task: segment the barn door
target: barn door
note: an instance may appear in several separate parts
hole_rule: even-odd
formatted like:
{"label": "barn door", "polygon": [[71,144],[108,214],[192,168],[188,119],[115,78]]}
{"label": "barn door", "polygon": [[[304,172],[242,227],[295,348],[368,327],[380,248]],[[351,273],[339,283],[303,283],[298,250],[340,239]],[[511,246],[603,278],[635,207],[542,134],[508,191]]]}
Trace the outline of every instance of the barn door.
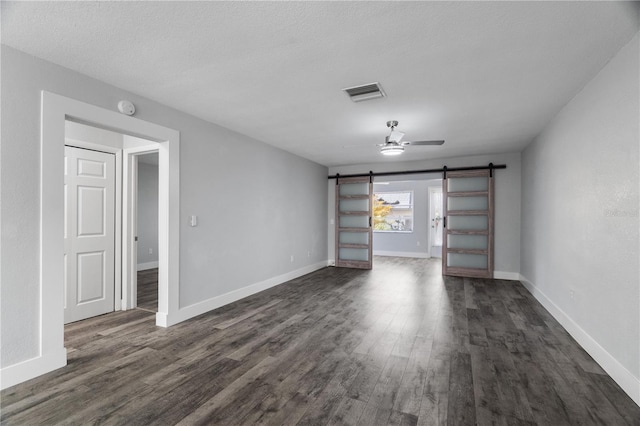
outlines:
{"label": "barn door", "polygon": [[443,251],[443,274],[456,276],[489,278],[493,278],[493,243],[494,183],[492,170],[474,170],[468,171],[445,172],[443,183],[443,209],[445,213]]}
{"label": "barn door", "polygon": [[353,178],[338,178],[336,189],[336,267],[342,267],[372,269],[372,194],[373,186],[370,177],[355,177]]}

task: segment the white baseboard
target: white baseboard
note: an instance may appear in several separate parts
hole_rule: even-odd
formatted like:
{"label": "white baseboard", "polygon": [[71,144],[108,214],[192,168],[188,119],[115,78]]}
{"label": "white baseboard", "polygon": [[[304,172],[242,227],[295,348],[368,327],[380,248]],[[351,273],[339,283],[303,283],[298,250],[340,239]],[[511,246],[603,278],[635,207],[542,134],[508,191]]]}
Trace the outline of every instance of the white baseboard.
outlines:
{"label": "white baseboard", "polygon": [[520,274],[518,273],[512,272],[496,271],[494,270],[493,278],[495,279],[520,281]]}
{"label": "white baseboard", "polygon": [[67,365],[67,352],[65,347],[54,352],[23,361],[17,364],[5,367],[0,370],[0,389],[5,389],[47,373]]}
{"label": "white baseboard", "polygon": [[420,252],[407,252],[385,251],[378,251],[374,250],[373,253],[374,256],[380,256],[397,257],[420,258],[429,258],[428,253]]}
{"label": "white baseboard", "polygon": [[236,301],[299,277],[326,267],[329,262],[325,260],[320,262],[256,283],[198,303],[181,308],[174,314],[157,313],[156,317],[156,325],[164,327],[168,327]]}
{"label": "white baseboard", "polygon": [[158,268],[159,263],[158,261],[155,261],[151,262],[141,263],[137,264],[137,271],[141,271],[156,268]]}
{"label": "white baseboard", "polygon": [[529,280],[521,274],[519,279],[527,289],[551,314],[566,330],[585,350],[611,377],[632,399],[636,404],[640,406],[640,378],[636,377],[583,329],[568,315],[560,308]]}

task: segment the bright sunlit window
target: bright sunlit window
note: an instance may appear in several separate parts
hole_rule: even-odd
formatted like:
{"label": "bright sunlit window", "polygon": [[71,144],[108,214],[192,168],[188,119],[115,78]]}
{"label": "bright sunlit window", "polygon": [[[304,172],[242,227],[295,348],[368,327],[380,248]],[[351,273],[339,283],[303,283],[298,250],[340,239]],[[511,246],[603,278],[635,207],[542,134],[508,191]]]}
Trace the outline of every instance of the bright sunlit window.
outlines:
{"label": "bright sunlit window", "polygon": [[373,228],[374,232],[413,232],[413,191],[398,191],[396,192],[379,192],[374,194],[373,212],[374,224]]}

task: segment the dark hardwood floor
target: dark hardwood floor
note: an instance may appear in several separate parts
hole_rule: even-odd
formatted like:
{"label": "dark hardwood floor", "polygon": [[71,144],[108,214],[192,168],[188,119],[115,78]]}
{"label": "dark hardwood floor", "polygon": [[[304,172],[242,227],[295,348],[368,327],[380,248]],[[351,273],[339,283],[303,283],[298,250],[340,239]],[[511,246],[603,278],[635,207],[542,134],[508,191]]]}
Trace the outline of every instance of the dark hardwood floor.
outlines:
{"label": "dark hardwood floor", "polygon": [[442,278],[437,260],[376,258],[373,271],[326,268],[167,329],[156,327],[153,313],[141,310],[119,312],[68,325],[65,329],[69,366],[1,392],[2,423],[18,425],[53,424],[190,425],[195,424],[245,425],[260,424],[354,424],[547,425],[590,424],[611,425],[640,424],[640,409],[518,282],[497,280]]}
{"label": "dark hardwood floor", "polygon": [[154,268],[137,272],[137,304],[138,308],[152,312],[157,312],[158,302],[158,268]]}

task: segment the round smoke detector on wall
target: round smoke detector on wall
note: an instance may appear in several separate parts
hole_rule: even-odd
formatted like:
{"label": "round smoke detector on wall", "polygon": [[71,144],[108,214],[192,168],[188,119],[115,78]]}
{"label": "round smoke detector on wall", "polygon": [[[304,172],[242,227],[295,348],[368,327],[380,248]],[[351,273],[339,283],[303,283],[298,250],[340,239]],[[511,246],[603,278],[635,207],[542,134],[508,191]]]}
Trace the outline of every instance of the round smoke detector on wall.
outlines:
{"label": "round smoke detector on wall", "polygon": [[135,107],[133,103],[129,101],[125,100],[123,100],[118,103],[118,110],[122,113],[130,116],[134,114],[135,112]]}

